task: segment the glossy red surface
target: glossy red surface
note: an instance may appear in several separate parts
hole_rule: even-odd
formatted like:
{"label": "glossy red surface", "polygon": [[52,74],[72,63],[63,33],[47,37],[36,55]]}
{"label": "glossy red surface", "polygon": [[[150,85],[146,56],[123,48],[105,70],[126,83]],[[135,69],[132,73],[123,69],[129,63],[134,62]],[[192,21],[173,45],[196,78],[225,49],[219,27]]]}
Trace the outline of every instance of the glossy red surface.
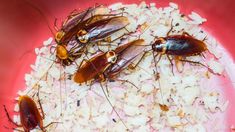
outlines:
{"label": "glossy red surface", "polygon": [[[24,89],[24,74],[30,71],[30,64],[34,63],[35,56],[34,53],[34,48],[40,45],[44,40],[48,39],[51,35],[50,31],[49,31],[44,19],[32,6],[23,0],[1,0],[0,3],[0,131],[12,131],[2,127],[4,126],[9,126],[5,113],[4,113],[2,105],[5,104],[12,115],[14,100],[19,89]],[[201,26],[208,31],[219,40],[232,56],[234,61],[235,55],[234,39],[235,25],[235,19],[234,15],[235,9],[235,0],[226,0],[222,1],[218,0],[171,0],[179,5],[180,9],[183,13],[188,14],[193,10],[209,20]],[[46,16],[50,23],[50,26],[53,26],[54,19],[58,17],[59,23],[74,9],[84,8],[92,6],[96,3],[103,4],[110,4],[121,1],[115,0],[95,0],[97,1],[89,0],[71,0],[66,2],[63,0],[31,0],[31,2],[40,8]],[[155,2],[158,7],[163,6],[167,6],[169,2],[168,0],[146,0],[147,3],[151,2]],[[132,0],[122,0],[123,3],[139,3],[142,1]],[[229,123],[235,125],[234,120]]]}

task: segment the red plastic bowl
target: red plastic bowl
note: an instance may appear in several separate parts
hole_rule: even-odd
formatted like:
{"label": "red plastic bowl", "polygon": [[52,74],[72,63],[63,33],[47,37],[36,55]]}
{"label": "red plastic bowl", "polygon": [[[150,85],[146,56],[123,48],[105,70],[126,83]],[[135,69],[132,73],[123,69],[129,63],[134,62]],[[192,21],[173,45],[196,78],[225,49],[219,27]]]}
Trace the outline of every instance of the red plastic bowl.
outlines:
{"label": "red plastic bowl", "polygon": [[[43,41],[52,36],[43,17],[25,0],[17,0],[5,1],[1,0],[0,3],[0,72],[0,131],[12,131],[2,127],[10,125],[3,110],[2,104],[6,105],[11,114],[13,114],[14,104],[14,99],[17,95],[17,91],[24,88],[24,74],[30,71],[30,64],[34,63],[35,57],[34,52],[34,48],[41,45]],[[229,52],[234,60],[235,56],[234,38],[235,26],[235,19],[234,15],[235,9],[235,0],[226,0],[222,1],[218,0],[171,0],[179,5],[180,11],[188,15],[192,10],[198,13],[203,17],[207,18],[208,21],[202,25],[204,29],[214,36]],[[67,2],[63,0],[42,0],[38,1],[34,0],[28,0],[33,4],[37,6],[47,18],[52,27],[55,17],[60,21],[64,19],[73,9],[85,8],[92,6],[96,3],[101,4],[110,4],[118,2],[129,3],[139,3],[142,1],[132,0],[124,0],[120,1],[116,0],[98,0],[94,1],[88,0],[71,0]],[[228,114],[233,118],[229,118],[226,125],[235,125],[235,114],[233,112],[235,109],[235,103],[234,99],[235,95],[235,91],[232,87],[229,92],[230,94],[230,104]],[[163,7],[168,5],[169,1],[167,0],[146,0],[147,3],[154,2],[156,3],[157,7]]]}

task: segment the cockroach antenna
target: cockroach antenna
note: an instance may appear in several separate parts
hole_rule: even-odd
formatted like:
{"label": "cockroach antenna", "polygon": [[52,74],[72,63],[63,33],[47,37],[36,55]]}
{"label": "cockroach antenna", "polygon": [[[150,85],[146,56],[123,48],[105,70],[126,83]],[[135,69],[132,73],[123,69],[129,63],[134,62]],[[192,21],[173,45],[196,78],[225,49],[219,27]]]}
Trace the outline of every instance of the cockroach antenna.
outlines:
{"label": "cockroach antenna", "polygon": [[[34,9],[42,16],[46,23],[50,31],[55,38],[55,34],[53,30],[50,26],[48,18],[46,16],[39,7],[34,4],[30,1],[28,0],[24,0],[28,5]],[[56,18],[55,19],[56,21]]]}

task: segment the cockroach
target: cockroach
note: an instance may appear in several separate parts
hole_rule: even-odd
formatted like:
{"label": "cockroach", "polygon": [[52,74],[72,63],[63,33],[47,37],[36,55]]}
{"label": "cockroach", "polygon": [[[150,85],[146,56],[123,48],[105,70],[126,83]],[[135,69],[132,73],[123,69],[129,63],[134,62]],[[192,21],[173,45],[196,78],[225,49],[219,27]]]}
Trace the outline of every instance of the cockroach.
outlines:
{"label": "cockroach", "polygon": [[[117,16],[106,18],[96,21],[91,24],[86,24],[93,19],[98,16],[94,16],[89,19],[88,20],[81,23],[74,27],[67,33],[63,33],[62,37],[61,37],[58,42],[58,37],[57,40],[58,44],[56,48],[57,53],[57,57],[61,60],[62,60],[62,64],[66,65],[70,65],[73,61],[81,56],[86,50],[87,44],[91,43],[95,43],[109,37],[112,34],[120,30],[125,28],[129,23],[128,19],[126,17],[122,16]],[[69,47],[69,42],[71,42],[75,43],[70,49]]]}
{"label": "cockroach", "polygon": [[[10,116],[7,110],[5,105],[4,104],[4,109],[8,118],[8,120],[16,126],[19,127],[23,127],[23,128],[25,132],[29,132],[29,131],[34,129],[38,126],[43,132],[46,132],[46,128],[53,124],[54,123],[60,123],[58,122],[52,122],[45,126],[43,124],[43,119],[45,118],[45,114],[44,114],[42,106],[40,102],[39,95],[39,93],[37,93],[38,97],[38,102],[40,107],[41,113],[40,115],[39,109],[38,109],[36,104],[32,98],[26,95],[20,96],[18,102],[19,107],[20,121],[21,124],[18,124],[13,121]],[[15,130],[20,131],[22,131],[15,128],[13,128]]]}
{"label": "cockroach", "polygon": [[67,44],[70,40],[76,33],[76,28],[78,28],[78,31],[81,27],[86,25],[86,26],[94,22],[103,19],[104,17],[111,16],[115,16],[111,14],[103,14],[106,12],[102,10],[105,10],[106,8],[102,6],[98,6],[96,7],[91,7],[87,9],[84,11],[77,13],[72,12],[63,23],[60,29],[57,27],[55,22],[55,27],[57,31],[56,35],[55,36],[55,40],[57,43],[58,44],[63,44],[63,43]]}
{"label": "cockroach", "polygon": [[[207,51],[207,47],[204,41],[206,38],[202,39],[204,40],[199,40],[194,37],[190,35],[186,32],[184,32],[180,35],[170,35],[174,27],[179,25],[179,23],[176,23],[173,27],[173,19],[171,22],[171,27],[169,31],[167,32],[166,37],[162,37],[152,36],[155,37],[155,41],[150,44],[145,46],[151,46],[151,50],[148,51],[152,51],[154,57],[155,67],[160,60],[162,56],[162,55],[166,55],[170,62],[173,68],[173,64],[171,58],[170,60],[170,56],[172,56],[176,58],[183,58],[200,55],[203,56],[203,52]],[[178,61],[182,61],[192,63],[199,64],[206,67],[205,65],[201,63],[183,59],[179,59]],[[156,62],[156,57],[160,57],[157,60]],[[145,29],[142,34],[147,30]],[[154,54],[155,52],[156,54],[156,55]]]}
{"label": "cockroach", "polygon": [[84,60],[81,64],[78,70],[75,74],[73,79],[74,79],[75,82],[80,84],[86,82],[87,82],[93,79],[98,79],[104,80],[104,78],[103,74],[106,69],[111,66],[111,64],[115,63],[117,59],[117,56],[115,52],[113,51],[109,51],[104,53],[99,53],[99,54],[93,57],[89,60]]}
{"label": "cockroach", "polygon": [[[202,41],[197,39],[185,32],[181,35],[172,35],[165,37],[161,37],[156,40],[152,45],[152,50],[158,53],[154,56],[156,56],[160,55],[158,61],[156,62],[157,64],[159,60],[160,61],[162,55],[166,55],[170,62],[173,67],[173,65],[172,61],[169,56],[174,56],[180,58],[185,58],[187,57],[200,55],[207,50],[207,48],[206,44]],[[205,65],[199,62],[196,62],[184,59],[179,59],[179,61],[187,62],[192,63],[198,64],[206,67]]]}
{"label": "cockroach", "polygon": [[[154,57],[155,67],[160,60],[162,56],[162,55],[166,55],[171,64],[172,68],[172,72],[174,75],[173,68],[173,64],[171,58],[170,60],[170,56],[173,56],[176,61],[180,61],[185,62],[197,64],[201,65],[209,69],[207,66],[199,62],[192,61],[184,59],[187,57],[202,55],[204,58],[203,53],[208,50],[207,47],[207,46],[204,41],[206,38],[206,36],[203,40],[199,40],[194,37],[188,33],[184,31],[181,35],[170,35],[171,31],[173,30],[174,26],[178,26],[178,23],[175,24],[177,25],[173,25],[173,19],[171,22],[171,27],[169,31],[167,32],[166,37],[156,37],[157,39],[151,44],[152,48],[152,51],[157,53],[156,54],[155,56],[154,53],[153,53]],[[157,61],[156,60],[155,58],[158,57],[159,54],[159,57]]]}
{"label": "cockroach", "polygon": [[[153,56],[156,69],[156,80],[158,80],[160,88],[161,88],[159,78],[161,77],[160,76],[157,70],[157,64],[161,59],[162,55],[166,55],[168,59],[170,62],[172,70],[172,74],[174,75],[173,68],[173,63],[171,58],[169,57],[172,56],[177,60],[175,61],[179,61],[191,63],[198,64],[208,68],[207,66],[199,62],[189,61],[191,60],[181,59],[183,58],[200,55],[204,56],[203,55],[203,51],[204,53],[207,49],[207,47],[205,43],[203,41],[205,40],[199,40],[190,35],[186,32],[185,32],[181,35],[169,35],[172,30],[173,30],[173,25],[170,30],[168,32],[166,37],[160,37],[155,40],[150,46],[152,47]],[[160,108],[164,111],[168,111],[170,109],[163,103],[164,104],[160,104]],[[156,60],[157,56],[159,58]],[[163,96],[162,94],[161,92],[161,96]]]}
{"label": "cockroach", "polygon": [[81,30],[77,32],[77,40],[81,43],[96,42],[101,40],[105,38],[110,36],[112,34],[126,27],[129,23],[128,18],[123,16],[117,16],[109,18],[100,20],[93,23],[88,26],[86,26]]}
{"label": "cockroach", "polygon": [[[145,43],[143,39],[139,39],[128,43],[126,44],[119,45],[116,49],[112,51],[104,52],[98,54],[88,60],[84,60],[79,67],[77,71],[74,75],[73,79],[75,82],[80,84],[86,82],[93,80],[101,82],[100,83],[100,85],[103,91],[105,96],[112,107],[114,108],[108,97],[105,92],[103,87],[101,83],[110,77],[114,78],[115,74],[116,76],[118,72],[120,72],[129,65],[131,61],[138,56],[142,52],[144,48],[140,46],[145,44]],[[117,110],[113,109],[120,119],[121,119],[119,115],[116,111]],[[122,122],[125,126],[127,129],[127,127],[123,121],[121,120]],[[133,83],[132,85],[136,87]],[[121,80],[116,80],[119,81]],[[124,81],[127,82],[129,81]]]}
{"label": "cockroach", "polygon": [[91,80],[99,78],[103,81],[105,80],[105,77],[113,77],[122,70],[128,66],[134,58],[138,56],[144,49],[144,48],[140,46],[145,44],[145,43],[143,39],[139,39],[119,46],[113,51],[109,51],[105,53],[101,53],[93,57],[89,60],[83,60],[80,66],[74,76],[74,80],[75,82],[80,84]]}

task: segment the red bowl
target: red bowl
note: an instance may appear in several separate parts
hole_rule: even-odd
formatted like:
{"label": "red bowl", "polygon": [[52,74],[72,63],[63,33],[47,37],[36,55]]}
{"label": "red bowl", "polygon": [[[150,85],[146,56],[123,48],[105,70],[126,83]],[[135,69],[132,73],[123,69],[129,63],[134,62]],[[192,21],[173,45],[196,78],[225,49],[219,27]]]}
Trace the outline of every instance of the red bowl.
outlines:
{"label": "red bowl", "polygon": [[[111,4],[121,1],[115,0],[98,0],[94,1],[88,0],[70,0],[68,3],[63,0],[39,0],[41,1],[32,0],[30,2],[24,1],[15,0],[11,1],[0,1],[0,41],[0,81],[1,86],[0,89],[1,96],[0,97],[0,131],[12,131],[3,127],[10,125],[3,110],[2,104],[5,104],[9,110],[11,114],[13,114],[14,104],[14,99],[17,95],[17,91],[24,88],[24,74],[30,71],[30,64],[34,63],[35,57],[34,52],[34,48],[41,45],[44,40],[48,39],[52,35],[47,26],[46,20],[47,18],[51,27],[53,27],[54,20],[56,17],[60,23],[72,10],[81,8],[84,9],[97,3],[102,4]],[[235,56],[235,49],[233,43],[234,42],[235,20],[234,14],[235,10],[235,0],[227,0],[222,2],[218,0],[196,0],[192,1],[186,0],[171,0],[179,5],[180,10],[185,14],[189,14],[192,11],[199,13],[202,17],[207,18],[207,22],[201,26],[217,39],[228,51],[234,60]],[[147,3],[154,2],[156,3],[157,7],[161,7],[168,6],[169,0],[146,0]],[[230,97],[230,106],[228,114],[234,115],[232,110],[235,110],[235,103],[232,101],[233,97]],[[127,4],[134,3],[139,3],[142,1],[130,0],[122,0],[122,2]],[[235,125],[235,118],[229,118],[227,122],[229,126],[233,124]],[[32,4],[36,5],[42,12],[45,16],[45,18],[31,5]],[[231,89],[230,90],[231,95],[235,95],[235,90]]]}

